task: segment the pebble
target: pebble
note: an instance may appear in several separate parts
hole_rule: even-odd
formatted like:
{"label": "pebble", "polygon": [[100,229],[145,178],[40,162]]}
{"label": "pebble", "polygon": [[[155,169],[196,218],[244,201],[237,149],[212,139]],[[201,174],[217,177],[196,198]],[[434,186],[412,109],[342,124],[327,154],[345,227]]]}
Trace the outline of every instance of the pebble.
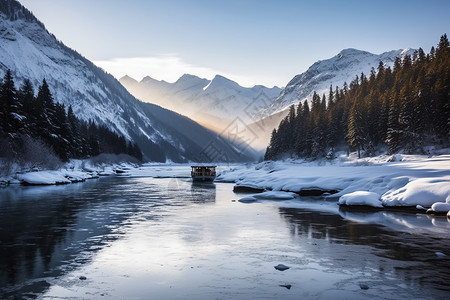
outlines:
{"label": "pebble", "polygon": [[362,290],[368,290],[369,288],[369,286],[365,284],[361,284],[359,285]]}
{"label": "pebble", "polygon": [[284,271],[290,268],[290,267],[287,266],[282,264],[278,264],[277,266],[274,266],[275,269],[280,271]]}
{"label": "pebble", "polygon": [[289,284],[285,284],[287,285],[280,285],[280,287],[284,287],[288,289],[289,289],[293,286]]}

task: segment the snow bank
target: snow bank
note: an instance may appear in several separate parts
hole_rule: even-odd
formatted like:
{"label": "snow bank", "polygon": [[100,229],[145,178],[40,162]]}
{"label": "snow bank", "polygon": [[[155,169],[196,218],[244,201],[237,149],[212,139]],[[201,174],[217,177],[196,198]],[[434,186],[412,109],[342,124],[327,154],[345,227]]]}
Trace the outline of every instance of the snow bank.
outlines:
{"label": "snow bank", "polygon": [[379,207],[383,207],[383,206],[380,199],[380,195],[376,193],[372,192],[362,191],[357,191],[352,193],[351,193],[341,196],[339,200],[339,205],[356,206],[364,206]]}
{"label": "snow bank", "polygon": [[447,197],[450,193],[450,176],[444,176],[439,178],[430,177],[426,178],[411,178],[408,183],[399,187],[387,191],[382,197],[383,206],[412,206],[421,205],[424,207],[431,207],[436,202],[445,202]]}
{"label": "snow bank", "polygon": [[124,174],[117,174],[116,170],[127,170],[133,168],[133,166],[129,164],[113,164],[97,166],[92,166],[80,160],[74,160],[64,165],[64,167],[58,170],[43,170],[26,172],[17,174],[13,177],[4,180],[9,184],[18,183],[16,184],[41,185],[65,184],[84,181],[88,179],[97,178],[100,176],[115,175],[113,174],[122,175]]}
{"label": "snow bank", "polygon": [[[307,189],[336,190],[340,192],[326,197],[339,197],[359,191],[365,191],[378,194],[383,206],[410,206],[415,207],[419,205],[429,209],[435,202],[445,202],[450,194],[450,155],[442,155],[430,158],[419,155],[402,155],[401,161],[390,162],[390,157],[385,156],[363,159],[354,159],[341,156],[333,161],[309,162],[301,160],[271,161],[231,168],[223,171],[218,174],[216,181],[235,182],[237,186],[246,186],[257,187],[265,190],[299,192]],[[351,198],[351,201],[372,201],[358,198]]]}
{"label": "snow bank", "polygon": [[44,185],[61,184],[66,184],[72,182],[64,176],[62,172],[58,171],[40,171],[38,172],[33,172],[21,174],[17,176],[19,180],[26,184],[35,185]]}

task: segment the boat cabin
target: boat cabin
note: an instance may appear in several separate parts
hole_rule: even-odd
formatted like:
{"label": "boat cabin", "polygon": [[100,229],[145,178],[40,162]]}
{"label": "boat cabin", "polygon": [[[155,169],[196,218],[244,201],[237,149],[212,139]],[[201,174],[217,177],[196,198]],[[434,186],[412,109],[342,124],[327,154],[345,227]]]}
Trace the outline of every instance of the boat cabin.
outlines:
{"label": "boat cabin", "polygon": [[216,175],[216,169],[215,171],[216,166],[212,166],[194,165],[196,166],[191,166],[192,170],[191,171],[191,175],[194,181],[212,181],[215,179]]}

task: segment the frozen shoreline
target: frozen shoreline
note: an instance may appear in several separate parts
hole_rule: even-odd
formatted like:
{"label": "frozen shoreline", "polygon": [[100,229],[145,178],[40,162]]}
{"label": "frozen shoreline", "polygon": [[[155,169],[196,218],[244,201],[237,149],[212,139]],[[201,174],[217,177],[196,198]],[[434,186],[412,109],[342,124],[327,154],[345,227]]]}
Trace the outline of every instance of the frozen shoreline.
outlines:
{"label": "frozen shoreline", "polygon": [[79,182],[82,182],[89,179],[99,178],[100,176],[121,175],[127,175],[128,170],[130,170],[136,166],[127,163],[115,164],[108,164],[92,165],[85,161],[81,160],[72,160],[61,168],[57,170],[30,170],[19,172],[13,176],[5,177],[0,177],[0,184],[7,185],[15,184],[30,185],[50,185],[67,184]]}
{"label": "frozen shoreline", "polygon": [[325,197],[339,198],[340,205],[350,206],[387,207],[414,207],[418,209],[424,209],[434,208],[430,212],[446,214],[450,209],[450,155],[445,154],[429,158],[422,155],[397,155],[393,157],[379,156],[373,158],[357,159],[343,155],[332,161],[309,162],[302,160],[268,161],[249,166],[237,167],[221,172],[216,181],[236,182],[236,187],[246,187],[266,190],[292,192],[298,193],[307,190],[335,190],[339,192]]}
{"label": "frozen shoreline", "polygon": [[[343,154],[333,161],[316,161],[310,162],[302,160],[268,161],[255,164],[243,164],[228,166],[219,166],[216,182],[234,182],[237,188],[248,188],[257,190],[301,193],[305,191],[338,191],[334,194],[325,195],[325,197],[336,198],[338,203],[343,206],[352,206],[369,207],[381,209],[388,207],[407,207],[446,215],[450,210],[450,154],[444,154],[429,158],[422,155],[411,155],[379,156],[371,158],[358,159],[353,156],[347,157]],[[71,183],[106,175],[121,175],[136,177],[157,177],[190,178],[190,171],[189,164],[145,164],[140,167],[129,164],[108,164],[92,166],[79,160],[75,160],[56,171],[47,170],[17,174],[13,177],[0,179],[2,183],[13,184],[46,185]]]}

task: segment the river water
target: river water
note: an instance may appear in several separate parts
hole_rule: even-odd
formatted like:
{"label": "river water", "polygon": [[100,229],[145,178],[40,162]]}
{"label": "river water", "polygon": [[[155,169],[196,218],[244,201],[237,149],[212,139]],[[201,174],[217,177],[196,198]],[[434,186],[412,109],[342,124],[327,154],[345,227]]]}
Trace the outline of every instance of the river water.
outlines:
{"label": "river water", "polygon": [[[446,218],[431,218],[426,215],[396,212],[340,212],[335,202],[319,197],[307,197],[286,201],[269,201],[247,204],[236,201],[246,195],[232,193],[233,185],[228,183],[194,184],[189,178],[107,177],[81,183],[59,186],[27,187],[9,187],[0,189],[0,299],[306,299],[441,299],[450,293],[450,224]],[[291,268],[280,272],[273,267],[280,263]]]}

